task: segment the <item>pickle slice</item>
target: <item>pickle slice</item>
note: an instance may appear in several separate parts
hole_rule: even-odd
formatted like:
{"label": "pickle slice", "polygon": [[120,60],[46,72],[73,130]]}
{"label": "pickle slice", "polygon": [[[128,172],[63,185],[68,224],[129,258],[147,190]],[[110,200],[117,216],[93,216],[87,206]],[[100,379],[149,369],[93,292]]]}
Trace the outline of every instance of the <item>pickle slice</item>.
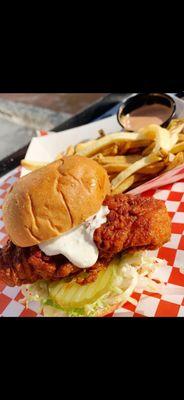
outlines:
{"label": "pickle slice", "polygon": [[74,279],[70,282],[66,282],[64,279],[58,282],[53,282],[49,284],[49,298],[62,307],[69,308],[80,308],[95,301],[109,290],[111,283],[113,279],[113,274],[114,268],[110,264],[107,268],[100,272],[95,282],[90,283],[83,286],[79,285]]}

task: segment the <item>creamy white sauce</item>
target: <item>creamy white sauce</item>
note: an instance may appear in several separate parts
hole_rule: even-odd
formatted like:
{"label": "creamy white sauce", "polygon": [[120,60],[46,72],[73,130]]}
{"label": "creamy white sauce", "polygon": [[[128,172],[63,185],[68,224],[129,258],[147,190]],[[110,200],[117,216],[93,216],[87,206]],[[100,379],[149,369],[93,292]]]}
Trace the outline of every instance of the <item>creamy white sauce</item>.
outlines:
{"label": "creamy white sauce", "polygon": [[46,241],[42,242],[39,247],[46,255],[51,256],[61,254],[65,256],[71,263],[80,268],[88,268],[95,264],[98,258],[98,250],[93,240],[94,231],[107,221],[106,216],[110,211],[107,206],[102,206],[98,212],[87,220],[82,224],[66,233],[61,235],[56,238]]}

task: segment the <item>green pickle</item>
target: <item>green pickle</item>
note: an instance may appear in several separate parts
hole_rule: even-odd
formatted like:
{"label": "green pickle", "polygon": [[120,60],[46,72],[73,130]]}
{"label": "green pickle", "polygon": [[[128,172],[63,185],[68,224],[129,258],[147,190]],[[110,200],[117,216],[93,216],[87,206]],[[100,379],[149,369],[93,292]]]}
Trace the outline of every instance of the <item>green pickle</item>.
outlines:
{"label": "green pickle", "polygon": [[83,307],[88,304],[95,302],[98,298],[110,290],[110,287],[113,280],[114,274],[114,264],[109,266],[100,272],[95,282],[90,283],[83,286],[78,284],[74,279],[69,282],[64,279],[58,282],[53,282],[49,284],[49,298],[60,306],[66,308],[79,308]]}

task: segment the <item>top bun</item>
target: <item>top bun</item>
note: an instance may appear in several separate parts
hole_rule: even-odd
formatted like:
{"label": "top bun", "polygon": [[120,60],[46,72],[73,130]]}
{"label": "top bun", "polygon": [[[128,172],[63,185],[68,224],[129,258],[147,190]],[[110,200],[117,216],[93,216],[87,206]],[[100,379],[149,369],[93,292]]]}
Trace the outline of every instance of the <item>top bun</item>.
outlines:
{"label": "top bun", "polygon": [[12,188],[5,198],[5,202],[3,208],[3,218],[7,232],[12,242],[18,246],[27,247],[38,244],[43,241],[51,239],[79,225],[99,210],[105,197],[110,192],[110,185],[107,173],[98,163],[91,159],[75,155],[66,157],[61,160],[56,161],[21,178]]}

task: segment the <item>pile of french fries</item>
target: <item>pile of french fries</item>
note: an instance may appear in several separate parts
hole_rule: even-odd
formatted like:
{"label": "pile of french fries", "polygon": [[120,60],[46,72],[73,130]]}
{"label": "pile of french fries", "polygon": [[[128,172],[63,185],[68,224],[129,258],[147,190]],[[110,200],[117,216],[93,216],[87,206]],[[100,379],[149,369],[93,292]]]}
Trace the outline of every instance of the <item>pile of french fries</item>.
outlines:
{"label": "pile of french fries", "polygon": [[[103,130],[99,131],[99,138],[81,143],[75,146],[69,146],[65,153],[60,153],[55,159],[62,159],[63,156],[79,155],[92,158],[105,168],[109,176],[112,194],[116,194],[125,192],[159,175],[176,167],[184,162],[184,119],[173,119],[166,129],[154,124],[145,127],[135,132],[119,132],[106,135]],[[21,161],[21,165],[30,170],[34,170],[47,164],[45,163],[31,162],[25,159]]]}

